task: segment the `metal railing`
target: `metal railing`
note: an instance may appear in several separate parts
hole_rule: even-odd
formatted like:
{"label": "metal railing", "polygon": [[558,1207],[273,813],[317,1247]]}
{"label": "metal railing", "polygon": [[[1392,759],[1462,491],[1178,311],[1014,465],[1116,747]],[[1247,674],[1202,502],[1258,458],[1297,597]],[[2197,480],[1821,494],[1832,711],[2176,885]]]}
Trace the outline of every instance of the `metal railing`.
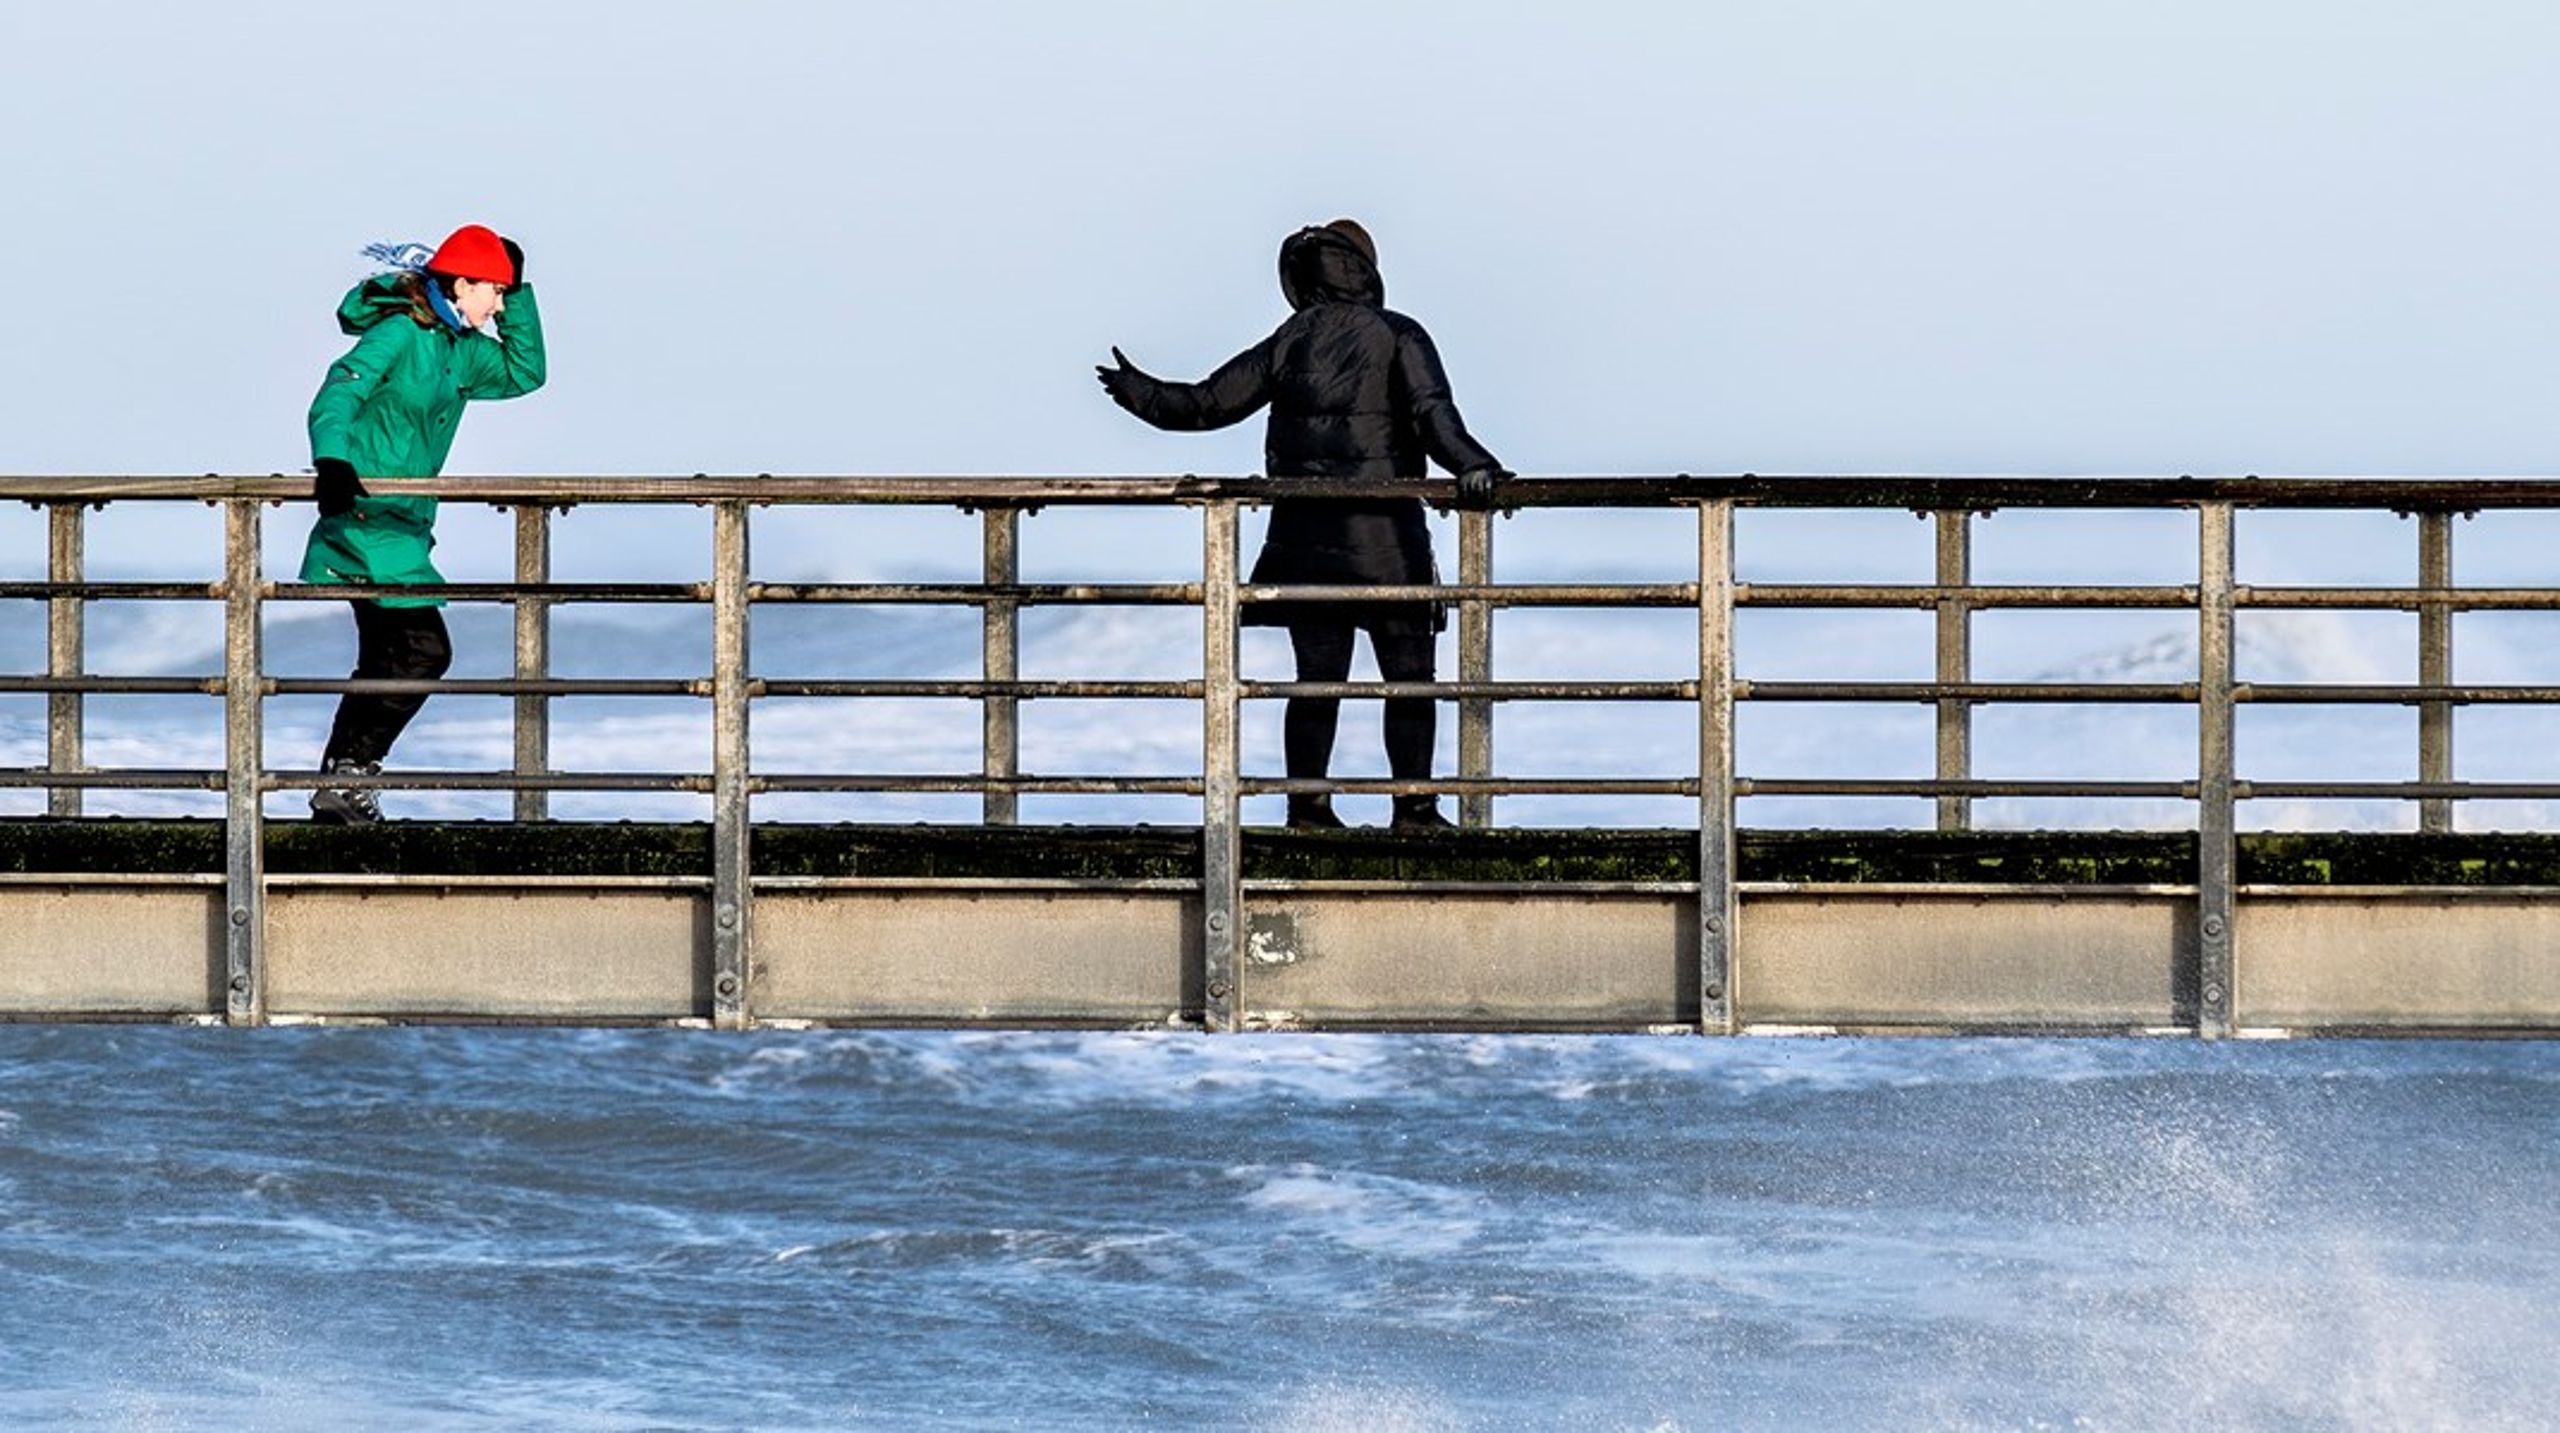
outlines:
{"label": "metal railing", "polygon": [[[257,1019],[263,930],[262,797],[334,784],[512,793],[517,820],[546,820],[553,790],[708,793],[713,807],[713,1016],[723,1026],[747,1020],[752,904],[747,823],[753,794],[796,792],[976,792],[987,823],[1015,823],[1023,794],[1169,794],[1201,798],[1208,1023],[1226,1029],[1243,948],[1240,801],[1248,795],[1313,792],[1457,794],[1464,826],[1489,825],[1497,796],[1674,795],[1697,801],[1700,1025],[1731,1029],[1726,977],[1735,910],[1736,802],[1756,796],[1889,796],[1933,800],[1938,828],[1966,828],[1975,801],[1997,797],[2172,798],[2197,803],[2201,1028],[2228,1030],[2236,803],[2261,798],[2413,800],[2422,831],[2447,831],[2459,799],[2560,799],[2560,784],[2454,780],[2452,711],[2463,704],[2560,703],[2560,687],[2453,684],[2453,614],[2481,610],[2560,610],[2560,588],[2460,588],[2452,585],[2452,516],[2489,509],[2560,509],[2560,483],[2528,480],[1765,478],[1520,479],[1505,490],[1507,508],[1687,509],[1698,541],[1694,582],[1495,583],[1491,513],[1460,513],[1458,582],[1415,587],[1251,587],[1239,579],[1238,512],[1278,497],[1447,497],[1447,484],[1247,479],[682,478],[441,479],[406,489],[514,509],[514,581],[387,589],[269,582],[260,570],[263,509],[306,493],[305,480],[280,478],[5,478],[0,493],[48,511],[48,580],[0,583],[0,599],[42,600],[48,615],[48,672],[0,678],[0,691],[48,696],[48,764],[0,772],[0,788],[46,788],[52,816],[78,817],[89,788],[190,788],[225,792],[231,1013]],[[261,663],[261,616],[268,602],[338,601],[394,591],[513,605],[516,665],[512,678],[406,681],[270,677]],[[404,771],[367,779],[270,768],[263,749],[266,697],[354,692],[500,694],[514,699],[514,766],[499,772]],[[752,509],[793,504],[954,506],[981,518],[983,573],[977,584],[755,582],[748,559]],[[1246,775],[1238,736],[1242,702],[1302,696],[1453,698],[1459,715],[1457,775],[1421,781],[1346,778],[1320,782]],[[1245,680],[1238,664],[1238,617],[1247,603],[1445,601],[1457,608],[1458,679],[1427,684]],[[982,769],[948,774],[756,773],[748,736],[754,699],[791,698],[962,698],[982,705]],[[749,612],[774,604],[966,605],[981,610],[984,664],[977,680],[757,678],[749,668]],[[2182,704],[2199,712],[2196,775],[2176,780],[1983,780],[1972,775],[1972,714],[1978,706],[2009,703]],[[2197,513],[2197,582],[2177,585],[1990,585],[1972,581],[1973,519],[2007,508],[2182,509]],[[1974,681],[1969,636],[1977,611],[2112,608],[2189,610],[2197,620],[2197,678],[2168,683]],[[1694,775],[1668,778],[1496,776],[1490,714],[1498,702],[1693,702],[1700,736]],[[1734,770],[1735,711],[1741,702],[1922,703],[1935,711],[1935,773],[1927,779],[1750,778]],[[1935,522],[1935,580],[1927,584],[1745,583],[1736,579],[1735,514],[1740,508],[1908,509]],[[1498,680],[1492,672],[1493,612],[1529,608],[1680,609],[1696,614],[1696,676],[1668,681]],[[1753,681],[1735,673],[1735,615],[1743,608],[1908,609],[1934,614],[1935,678],[1927,682]],[[2235,709],[2281,703],[2415,705],[2419,715],[2416,781],[2249,782],[2234,773]],[[2386,510],[2416,519],[2419,582],[2413,587],[2250,587],[2235,580],[2234,516],[2242,508]],[[1190,506],[1204,517],[1198,582],[1025,584],[1019,572],[1020,520],[1043,506]],[[1019,762],[1019,703],[1058,697],[1199,701],[1203,756],[1199,771],[1150,775],[1027,774]],[[2408,610],[2419,617],[2419,679],[2413,684],[2245,683],[2235,679],[2235,617],[2241,610]],[[1204,611],[1199,680],[1025,680],[1019,675],[1020,613],[1051,606],[1176,606]],[[579,504],[691,504],[712,510],[709,582],[565,583],[551,581],[552,514]],[[563,679],[550,674],[550,614],[565,603],[707,603],[712,615],[710,673],[699,679]],[[550,702],[583,696],[682,696],[709,700],[714,738],[708,772],[558,772],[550,761]],[[140,500],[213,502],[225,513],[224,569],[218,582],[96,582],[85,578],[84,513],[95,505]],[[90,695],[182,692],[221,696],[227,744],[222,770],[100,769],[83,760],[83,701]],[[102,676],[86,672],[83,613],[96,600],[220,600],[225,660],[217,678]]]}

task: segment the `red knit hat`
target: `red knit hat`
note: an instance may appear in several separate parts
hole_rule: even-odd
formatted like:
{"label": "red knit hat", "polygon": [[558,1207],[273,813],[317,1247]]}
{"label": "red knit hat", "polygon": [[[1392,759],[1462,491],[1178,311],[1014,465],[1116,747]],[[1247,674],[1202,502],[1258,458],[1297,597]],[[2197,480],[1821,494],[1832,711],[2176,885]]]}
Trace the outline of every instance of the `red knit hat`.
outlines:
{"label": "red knit hat", "polygon": [[515,268],[499,236],[489,228],[474,224],[459,228],[446,238],[426,263],[425,268],[432,273],[511,286],[516,281]]}

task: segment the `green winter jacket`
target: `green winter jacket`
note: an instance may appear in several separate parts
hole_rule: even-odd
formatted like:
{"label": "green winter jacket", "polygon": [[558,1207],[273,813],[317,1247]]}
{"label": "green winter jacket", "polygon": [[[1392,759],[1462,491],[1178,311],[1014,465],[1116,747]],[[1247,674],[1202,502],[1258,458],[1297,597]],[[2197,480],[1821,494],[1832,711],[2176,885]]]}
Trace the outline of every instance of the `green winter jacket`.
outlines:
{"label": "green winter jacket", "polygon": [[[512,290],[497,321],[502,339],[417,323],[394,274],[370,279],[350,291],[337,312],[341,328],[359,340],[330,370],[307,415],[313,457],[351,463],[369,492],[347,513],[319,518],[311,532],[300,571],[305,583],[438,584],[444,580],[430,561],[437,499],[400,493],[401,480],[436,476],[446,460],[466,400],[515,398],[536,390],[547,376],[539,309],[529,285]],[[385,606],[442,606],[442,598],[384,599]]]}

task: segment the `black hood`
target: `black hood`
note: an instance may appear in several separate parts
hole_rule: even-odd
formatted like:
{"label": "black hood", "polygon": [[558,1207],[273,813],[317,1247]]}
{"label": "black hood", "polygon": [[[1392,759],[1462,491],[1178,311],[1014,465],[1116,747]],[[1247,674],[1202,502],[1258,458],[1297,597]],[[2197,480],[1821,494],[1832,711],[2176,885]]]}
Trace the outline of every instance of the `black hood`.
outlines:
{"label": "black hood", "polygon": [[1282,290],[1293,310],[1302,310],[1321,302],[1344,302],[1384,306],[1384,283],[1374,263],[1347,235],[1328,227],[1308,227],[1285,239],[1278,258]]}

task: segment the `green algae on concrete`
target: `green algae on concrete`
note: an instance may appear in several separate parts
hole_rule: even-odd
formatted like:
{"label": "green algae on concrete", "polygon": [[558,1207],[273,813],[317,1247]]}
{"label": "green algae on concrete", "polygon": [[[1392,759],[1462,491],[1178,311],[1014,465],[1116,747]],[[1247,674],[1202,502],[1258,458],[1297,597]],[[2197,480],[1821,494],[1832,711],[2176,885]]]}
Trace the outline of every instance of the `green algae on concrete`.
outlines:
{"label": "green algae on concrete", "polygon": [[2560,833],[2459,832],[2422,835],[2403,833],[2253,833],[2240,837],[2236,879],[2243,884],[2371,886],[2560,886]]}
{"label": "green algae on concrete", "polygon": [[118,818],[69,819],[41,817],[0,819],[0,872],[15,874],[184,874],[221,873],[225,868],[224,825],[220,820],[165,820]]}
{"label": "green algae on concrete", "polygon": [[1196,829],[1146,827],[905,825],[901,826],[776,824],[753,827],[750,866],[757,876],[843,877],[1117,879],[1199,879],[1201,840]]}
{"label": "green algae on concrete", "polygon": [[1694,832],[1650,830],[1548,830],[1507,828],[1409,833],[1378,829],[1327,831],[1250,828],[1243,837],[1246,878],[1297,880],[1526,882],[1556,881],[1671,882],[1695,880],[1697,839]]}
{"label": "green algae on concrete", "polygon": [[[1743,831],[1738,841],[1738,878],[1747,882],[1829,883],[2192,884],[2197,838],[2186,832]],[[771,824],[755,827],[751,869],[763,876],[979,879],[1197,880],[1201,834],[1187,827]],[[712,869],[710,827],[698,823],[393,822],[365,829],[273,820],[266,825],[266,867],[276,874],[650,876],[707,876]],[[1695,831],[1501,829],[1410,834],[1375,829],[1323,832],[1252,828],[1244,833],[1245,875],[1260,880],[1679,883],[1696,879]],[[2560,833],[2248,833],[2239,838],[2238,880],[2247,884],[2346,885],[2560,886]],[[225,864],[220,820],[0,818],[0,873],[219,873]]]}
{"label": "green algae on concrete", "polygon": [[2059,884],[2173,884],[2193,882],[2197,848],[2194,833],[2042,831],[1802,831],[1745,831],[1740,835],[1737,879],[1748,882]]}
{"label": "green algae on concrete", "polygon": [[697,823],[473,822],[388,822],[366,827],[329,826],[306,821],[270,821],[266,827],[267,870],[277,874],[652,876],[692,876],[711,871],[710,827]]}

